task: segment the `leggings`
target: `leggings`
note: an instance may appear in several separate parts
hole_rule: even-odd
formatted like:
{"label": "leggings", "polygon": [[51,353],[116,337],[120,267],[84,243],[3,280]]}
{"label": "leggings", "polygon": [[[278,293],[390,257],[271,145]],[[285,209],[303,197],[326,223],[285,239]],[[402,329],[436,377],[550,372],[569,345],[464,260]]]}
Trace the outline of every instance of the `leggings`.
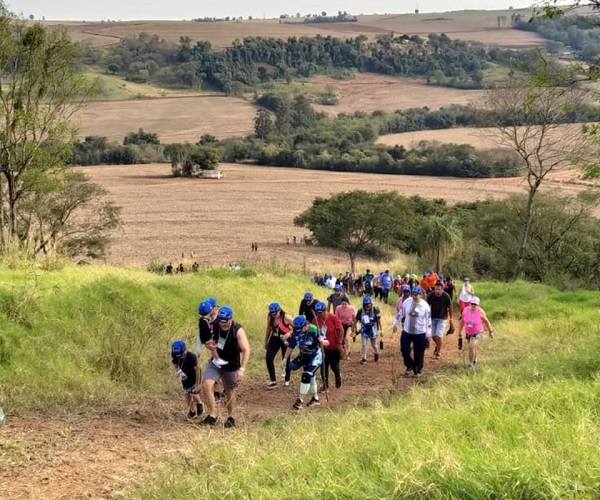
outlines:
{"label": "leggings", "polygon": [[378,346],[377,343],[377,339],[376,337],[370,338],[365,335],[361,335],[361,357],[362,359],[366,359],[367,353],[367,342],[370,341],[371,346],[373,350],[374,354],[379,354]]}
{"label": "leggings", "polygon": [[342,382],[341,378],[340,361],[341,356],[339,350],[335,349],[330,350],[324,349],[324,362],[321,367],[324,386],[326,390],[329,386],[329,367],[333,371],[335,378],[335,382],[336,388],[341,387]]}
{"label": "leggings", "polygon": [[[277,380],[274,363],[274,360],[278,352],[281,352],[283,358],[287,349],[285,345],[280,338],[274,335],[271,335],[267,347],[265,359],[270,379],[273,383]],[[289,358],[286,365],[285,378],[286,382],[290,380],[290,375]]]}

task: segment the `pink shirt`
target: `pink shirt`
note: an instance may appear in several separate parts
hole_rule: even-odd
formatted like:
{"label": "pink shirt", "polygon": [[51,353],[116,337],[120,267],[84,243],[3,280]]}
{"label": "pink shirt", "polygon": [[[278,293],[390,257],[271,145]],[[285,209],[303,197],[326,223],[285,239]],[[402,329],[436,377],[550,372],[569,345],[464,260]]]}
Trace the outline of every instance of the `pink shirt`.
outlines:
{"label": "pink shirt", "polygon": [[341,320],[342,324],[353,324],[356,314],[354,306],[350,305],[346,306],[340,305],[335,309],[335,315]]}
{"label": "pink shirt", "polygon": [[480,307],[476,306],[474,311],[472,311],[470,306],[467,306],[462,313],[462,318],[465,331],[466,335],[472,335],[477,334],[483,332],[483,325],[481,317],[481,312]]}

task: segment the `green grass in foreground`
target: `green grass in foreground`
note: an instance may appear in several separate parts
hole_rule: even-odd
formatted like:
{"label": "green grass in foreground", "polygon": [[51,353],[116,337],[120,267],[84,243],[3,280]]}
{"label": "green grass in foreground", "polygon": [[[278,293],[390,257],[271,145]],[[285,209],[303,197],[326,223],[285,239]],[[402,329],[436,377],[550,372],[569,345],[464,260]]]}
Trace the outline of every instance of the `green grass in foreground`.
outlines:
{"label": "green grass in foreground", "polygon": [[[474,374],[466,373],[460,358],[405,395],[347,411],[331,412],[325,406],[302,415],[269,419],[260,426],[224,432],[189,431],[195,455],[172,459],[131,496],[135,498],[361,498],[597,498],[600,494],[600,455],[597,451],[600,415],[600,338],[598,325],[599,303],[598,292],[561,292],[546,286],[527,284],[474,283],[495,328],[497,339],[484,341],[480,354],[481,368]],[[51,414],[96,408],[109,411],[133,398],[152,400],[179,392],[170,374],[169,345],[174,338],[184,337],[192,346],[196,335],[196,306],[199,299],[211,294],[231,305],[249,333],[254,350],[248,377],[265,377],[260,347],[267,303],[278,300],[293,313],[305,289],[313,289],[324,299],[325,292],[309,285],[307,278],[277,270],[250,269],[237,273],[216,269],[193,275],[166,277],[138,271],[91,267],[68,267],[59,272],[42,272],[34,268],[15,270],[0,267],[0,405],[11,419],[30,412]]]}

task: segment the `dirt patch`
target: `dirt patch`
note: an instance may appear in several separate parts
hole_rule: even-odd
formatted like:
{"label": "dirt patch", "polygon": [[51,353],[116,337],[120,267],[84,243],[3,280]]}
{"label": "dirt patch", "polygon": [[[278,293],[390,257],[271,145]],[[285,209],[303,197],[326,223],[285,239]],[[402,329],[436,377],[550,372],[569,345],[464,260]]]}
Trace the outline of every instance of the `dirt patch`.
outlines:
{"label": "dirt patch", "polygon": [[[231,260],[248,263],[277,261],[299,267],[305,265],[309,269],[323,269],[324,262],[347,265],[347,257],[338,253],[299,244],[286,244],[287,238],[297,237],[297,241],[308,232],[293,225],[293,218],[309,207],[316,196],[328,197],[333,193],[360,189],[370,191],[395,191],[406,196],[419,195],[429,199],[444,198],[450,203],[506,197],[511,194],[526,192],[523,178],[491,179],[469,179],[326,172],[322,171],[221,164],[225,176],[222,180],[170,178],[170,165],[103,166],[78,169],[107,189],[116,204],[122,207],[123,227],[115,235],[109,263],[146,265],[154,259],[175,261],[193,252],[201,264],[224,265]],[[574,194],[582,191],[585,187],[568,183],[560,178],[561,182],[547,181],[544,188],[557,193]],[[221,246],[216,246],[213,239],[206,236],[224,233],[228,236]],[[255,240],[259,245],[259,252],[251,252],[251,244]]]}
{"label": "dirt patch", "polygon": [[[297,395],[298,385],[298,372],[292,376],[292,388],[279,387],[271,391],[265,390],[263,376],[251,376],[239,389],[237,418],[239,431],[225,429],[221,426],[209,429],[187,422],[181,412],[182,398],[177,396],[139,408],[125,408],[118,414],[102,414],[49,418],[8,418],[0,428],[0,490],[3,498],[24,499],[114,498],[132,489],[155,475],[157,467],[172,459],[193,454],[197,440],[218,439],[224,433],[251,431],[266,419],[288,413]],[[390,394],[406,391],[423,380],[402,378],[403,368],[397,349],[398,337],[385,339],[386,345],[377,364],[371,360],[365,365],[359,365],[359,343],[353,344],[352,360],[342,363],[343,387],[321,395],[322,407],[305,410],[316,413],[315,418],[332,408],[338,410],[367,404],[378,398],[388,398]],[[442,361],[433,360],[431,350],[426,353],[425,380],[457,354],[455,338],[449,336]],[[262,362],[258,353],[251,362],[257,365]],[[226,418],[225,409],[220,407],[222,419]],[[157,412],[157,403],[162,409]]]}
{"label": "dirt patch", "polygon": [[144,130],[158,134],[161,142],[168,143],[189,141],[195,143],[205,133],[212,134],[218,138],[239,137],[252,133],[254,129],[253,120],[257,109],[246,100],[229,97],[207,96],[203,97],[182,97],[120,101],[99,101],[91,102],[75,116],[74,122],[80,126],[80,138],[91,135],[105,136],[120,143],[127,133],[143,128]]}
{"label": "dirt patch", "polygon": [[315,109],[322,111],[334,117],[339,113],[352,113],[356,111],[371,112],[378,110],[391,111],[425,106],[431,109],[435,109],[452,104],[475,104],[483,98],[485,90],[464,90],[428,85],[422,80],[411,78],[399,78],[369,74],[357,74],[353,80],[339,80],[327,77],[317,77],[310,80],[332,90],[339,96],[339,104],[332,106],[314,105]]}

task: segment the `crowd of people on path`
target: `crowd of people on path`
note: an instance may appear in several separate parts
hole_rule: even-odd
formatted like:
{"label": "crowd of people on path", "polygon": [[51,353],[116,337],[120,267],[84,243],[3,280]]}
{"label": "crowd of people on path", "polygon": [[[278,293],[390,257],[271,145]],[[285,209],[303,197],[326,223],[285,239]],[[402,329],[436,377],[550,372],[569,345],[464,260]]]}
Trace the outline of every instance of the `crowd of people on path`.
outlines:
{"label": "crowd of people on path", "polygon": [[[300,302],[297,315],[289,314],[277,301],[268,304],[263,343],[268,379],[265,388],[271,391],[279,386],[276,359],[281,359],[279,372],[284,389],[291,387],[292,372],[301,372],[298,393],[292,405],[293,410],[320,405],[319,394],[328,393],[331,388],[339,389],[343,385],[342,362],[350,359],[353,343],[360,337],[360,365],[368,363],[370,350],[373,363],[378,363],[383,343],[383,331],[380,307],[375,305],[375,299],[388,305],[391,291],[398,292],[392,331],[400,334],[400,350],[404,364],[406,377],[421,377],[425,351],[432,341],[434,345],[433,358],[441,357],[444,336],[455,333],[453,302],[455,287],[453,280],[428,270],[421,278],[408,274],[394,278],[388,270],[375,274],[368,269],[360,277],[362,301],[358,310],[351,304],[350,295],[354,295],[356,288],[349,278],[358,281],[351,273],[338,276],[326,300],[320,301],[310,292],[306,292]],[[236,389],[243,380],[250,358],[250,346],[244,328],[236,321],[231,306],[219,306],[216,298],[210,297],[198,303],[198,337],[195,352],[191,352],[183,340],[173,342],[171,350],[172,362],[181,381],[190,420],[205,415],[200,423],[212,426],[217,424],[217,398],[224,398],[228,416],[224,427],[235,427]],[[468,278],[464,278],[457,297],[459,315],[458,338],[462,350],[463,332],[468,346],[469,368],[474,369],[478,362],[477,349],[485,328],[493,338],[493,329]],[[199,356],[203,348],[210,354],[203,371],[199,370]],[[219,382],[224,387],[224,394],[216,389]],[[381,289],[375,294],[376,286]]]}

